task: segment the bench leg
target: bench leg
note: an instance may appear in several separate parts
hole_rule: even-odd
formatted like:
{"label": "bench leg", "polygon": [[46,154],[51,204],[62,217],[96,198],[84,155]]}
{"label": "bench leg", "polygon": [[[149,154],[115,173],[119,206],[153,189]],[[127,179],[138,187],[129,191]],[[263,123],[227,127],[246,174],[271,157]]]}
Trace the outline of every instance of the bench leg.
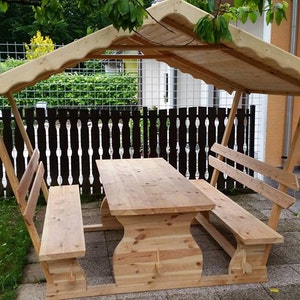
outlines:
{"label": "bench leg", "polygon": [[74,296],[78,292],[82,291],[86,291],[87,287],[86,277],[84,272],[78,263],[76,258],[69,259],[50,261],[46,262],[48,263],[49,271],[52,277],[51,282],[47,282],[47,291],[46,289],[47,298],[55,299],[59,295],[68,292],[74,292]]}
{"label": "bench leg", "polygon": [[231,261],[229,265],[229,274],[235,276],[253,276],[257,277],[257,276],[261,277],[261,281],[267,281],[267,270],[266,266],[264,262],[264,254],[266,245],[246,245],[238,241],[237,242],[237,247],[235,252],[232,257]]}

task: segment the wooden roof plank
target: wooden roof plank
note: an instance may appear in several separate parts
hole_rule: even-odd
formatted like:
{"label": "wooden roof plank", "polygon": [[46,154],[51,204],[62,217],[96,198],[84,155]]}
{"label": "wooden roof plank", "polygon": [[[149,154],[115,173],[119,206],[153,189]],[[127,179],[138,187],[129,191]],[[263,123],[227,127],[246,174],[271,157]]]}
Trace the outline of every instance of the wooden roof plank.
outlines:
{"label": "wooden roof plank", "polygon": [[[193,28],[194,24],[207,13],[184,1],[178,0],[166,0],[150,7],[149,12],[152,17],[145,20],[144,25],[137,31],[130,32],[121,30],[117,31],[113,26],[109,26],[71,43],[37,59],[28,62],[4,73],[0,74],[0,95],[16,92],[63,71],[67,68],[92,57],[103,58],[100,54],[109,49],[135,49],[143,52],[145,59],[155,58],[183,71],[229,92],[236,90],[241,90],[247,93],[256,93],[294,95],[300,95],[300,58],[293,55],[231,25],[230,30],[233,38],[233,42],[223,42],[218,46],[205,44],[194,35]],[[203,55],[211,58],[214,51],[215,61],[219,66],[212,68],[206,67],[203,63]],[[228,62],[228,55],[233,59],[229,69],[222,69]],[[250,68],[239,68],[242,61]],[[277,77],[276,83],[269,85]]]}

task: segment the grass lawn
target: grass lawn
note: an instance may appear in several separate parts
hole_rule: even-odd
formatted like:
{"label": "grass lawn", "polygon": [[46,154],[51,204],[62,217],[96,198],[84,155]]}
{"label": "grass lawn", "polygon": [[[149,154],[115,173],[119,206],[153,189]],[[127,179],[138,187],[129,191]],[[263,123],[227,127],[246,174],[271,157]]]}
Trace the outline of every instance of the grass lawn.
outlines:
{"label": "grass lawn", "polygon": [[16,289],[20,283],[22,278],[22,270],[27,261],[27,253],[31,243],[31,241],[15,200],[14,198],[2,198],[0,201],[0,300],[12,300],[16,299]]}
{"label": "grass lawn", "polygon": [[[0,198],[0,300],[16,300],[16,290],[22,279],[23,269],[27,262],[27,254],[29,249],[32,244],[22,217],[15,199],[13,198]],[[103,198],[103,195],[81,195],[81,199],[84,204],[92,201],[98,201]],[[45,202],[41,197],[41,202]]]}

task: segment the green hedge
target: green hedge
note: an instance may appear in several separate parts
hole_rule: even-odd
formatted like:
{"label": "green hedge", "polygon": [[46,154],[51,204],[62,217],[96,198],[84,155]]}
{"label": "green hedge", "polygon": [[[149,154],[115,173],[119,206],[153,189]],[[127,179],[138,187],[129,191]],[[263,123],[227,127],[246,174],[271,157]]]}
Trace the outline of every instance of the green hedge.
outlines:
{"label": "green hedge", "polygon": [[[40,82],[14,95],[18,105],[26,107],[34,106],[38,101],[47,102],[48,106],[75,106],[79,105],[90,106],[104,106],[127,105],[137,105],[138,86],[137,75],[135,74],[113,74],[97,73],[92,75],[88,74],[82,74],[65,72],[60,74],[54,75],[48,79]],[[7,99],[2,96],[2,106],[9,106]]]}
{"label": "green hedge", "polygon": [[25,63],[27,61],[23,59],[19,59],[7,58],[5,61],[1,62],[0,63],[0,73],[6,72],[7,71],[11,69],[21,65]]}

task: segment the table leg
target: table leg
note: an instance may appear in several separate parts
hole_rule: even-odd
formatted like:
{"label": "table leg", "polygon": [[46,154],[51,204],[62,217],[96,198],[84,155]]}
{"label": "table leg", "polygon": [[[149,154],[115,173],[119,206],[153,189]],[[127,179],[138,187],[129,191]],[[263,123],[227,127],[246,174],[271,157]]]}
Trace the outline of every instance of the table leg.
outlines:
{"label": "table leg", "polygon": [[119,222],[116,218],[117,217],[112,216],[110,212],[107,200],[107,197],[104,197],[104,199],[102,201],[100,208],[101,221],[103,229],[107,230],[112,229],[123,229],[122,225]]}
{"label": "table leg", "polygon": [[162,214],[131,216],[119,216],[118,219],[124,228],[124,236],[115,250],[113,258],[113,267],[116,284],[120,286],[125,285],[136,285],[140,284],[155,285],[155,283],[174,283],[175,287],[177,282],[199,282],[201,278],[203,263],[203,259],[201,250],[190,233],[190,225],[196,214],[197,213],[171,213],[169,214]]}

